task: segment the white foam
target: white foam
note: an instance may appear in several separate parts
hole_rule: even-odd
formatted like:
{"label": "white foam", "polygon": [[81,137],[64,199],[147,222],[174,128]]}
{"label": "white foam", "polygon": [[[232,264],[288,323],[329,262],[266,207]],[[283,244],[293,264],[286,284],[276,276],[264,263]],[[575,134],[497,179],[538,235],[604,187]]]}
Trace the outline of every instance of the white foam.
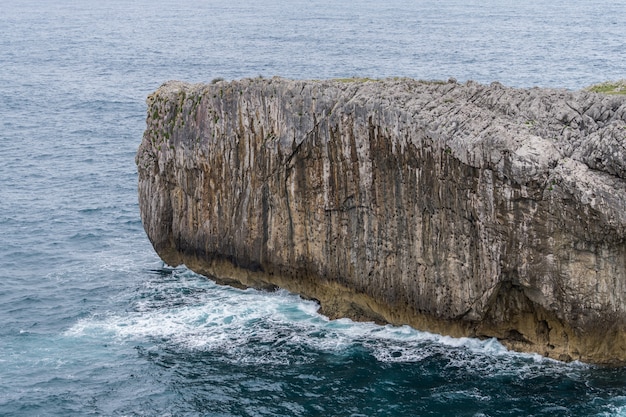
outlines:
{"label": "white foam", "polygon": [[626,417],[626,397],[622,396],[616,396],[611,401],[613,404],[608,405],[609,411],[603,412],[596,415],[599,417]]}
{"label": "white foam", "polygon": [[122,343],[130,341],[164,342],[183,349],[217,352],[226,360],[248,363],[290,363],[310,360],[302,351],[317,351],[340,354],[348,352],[353,348],[363,348],[380,362],[420,362],[434,355],[448,355],[450,366],[499,366],[495,364],[485,364],[485,357],[502,361],[523,360],[513,372],[532,371],[533,364],[541,364],[545,361],[540,355],[528,355],[510,352],[495,339],[480,340],[469,338],[456,338],[418,331],[407,326],[382,326],[371,323],[354,322],[348,319],[329,320],[317,313],[317,303],[306,301],[284,291],[270,293],[253,290],[241,290],[217,285],[184,269],[176,269],[171,276],[159,277],[145,283],[134,301],[132,311],[122,314],[96,315],[81,320],[64,333],[69,337],[99,337]]}

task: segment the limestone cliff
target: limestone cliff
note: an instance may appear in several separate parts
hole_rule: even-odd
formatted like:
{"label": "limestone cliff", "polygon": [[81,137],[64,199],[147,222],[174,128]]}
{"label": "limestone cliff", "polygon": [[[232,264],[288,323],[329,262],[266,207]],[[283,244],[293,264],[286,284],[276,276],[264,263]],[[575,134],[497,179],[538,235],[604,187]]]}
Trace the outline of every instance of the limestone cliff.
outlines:
{"label": "limestone cliff", "polygon": [[158,254],[170,265],[182,264],[225,283],[259,287],[279,286],[320,301],[323,314],[399,324],[456,336],[496,337],[513,349],[537,352],[553,358],[615,364],[626,364],[626,97],[541,89],[510,89],[498,84],[414,81],[410,79],[309,81],[258,78],[204,85],[167,82],[148,98],[147,128],[137,155],[140,208],[144,227]]}

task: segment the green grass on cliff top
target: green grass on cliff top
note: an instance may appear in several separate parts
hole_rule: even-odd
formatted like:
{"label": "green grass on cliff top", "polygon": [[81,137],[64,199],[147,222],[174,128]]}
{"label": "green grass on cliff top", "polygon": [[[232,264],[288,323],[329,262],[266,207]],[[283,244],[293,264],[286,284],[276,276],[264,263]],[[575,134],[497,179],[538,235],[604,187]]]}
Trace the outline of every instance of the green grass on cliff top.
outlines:
{"label": "green grass on cliff top", "polygon": [[[592,85],[584,89],[587,91],[606,94],[619,95],[626,95],[626,79],[616,81],[609,81]],[[359,83],[370,82],[376,82],[383,81],[383,79],[379,79],[364,77],[358,77],[345,78],[335,78],[334,81],[345,83],[351,83],[355,82]],[[432,84],[445,84],[445,81],[431,80],[433,81],[419,80],[420,82]],[[391,77],[386,80],[396,80],[401,79],[398,77]]]}
{"label": "green grass on cliff top", "polygon": [[609,81],[593,85],[586,88],[585,90],[598,93],[611,94],[617,94],[626,95],[626,79],[618,81]]}

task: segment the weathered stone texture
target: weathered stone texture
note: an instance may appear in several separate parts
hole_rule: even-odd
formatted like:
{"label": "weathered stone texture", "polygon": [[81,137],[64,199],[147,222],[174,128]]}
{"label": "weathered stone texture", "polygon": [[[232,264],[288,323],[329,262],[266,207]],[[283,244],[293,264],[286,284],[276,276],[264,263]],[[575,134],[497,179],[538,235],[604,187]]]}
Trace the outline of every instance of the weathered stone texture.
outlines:
{"label": "weathered stone texture", "polygon": [[324,314],[409,324],[419,328],[459,336],[497,337],[513,349],[538,352],[555,358],[617,364],[626,362],[626,97],[540,89],[519,90],[493,85],[423,82],[405,79],[378,81],[293,81],[276,78],[194,85],[177,82],[166,83],[148,98],[147,128],[137,155],[140,206],[144,227],[157,252],[169,265],[181,264],[225,282],[263,287],[280,286],[320,301]]}

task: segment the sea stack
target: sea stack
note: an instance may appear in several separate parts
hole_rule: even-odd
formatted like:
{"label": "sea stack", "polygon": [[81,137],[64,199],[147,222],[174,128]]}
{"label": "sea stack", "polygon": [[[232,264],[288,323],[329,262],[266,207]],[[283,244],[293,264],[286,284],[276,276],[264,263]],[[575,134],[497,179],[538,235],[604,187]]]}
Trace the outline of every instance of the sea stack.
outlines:
{"label": "sea stack", "polygon": [[139,203],[144,227],[157,253],[169,265],[183,265],[225,284],[263,288],[281,287],[320,302],[322,313],[332,318],[343,317],[402,325],[453,336],[494,337],[510,348],[558,359],[617,365],[626,364],[626,97],[547,89],[515,89],[493,84],[418,81],[409,79],[303,81],[259,78],[208,84],[166,83],[148,97],[147,127],[137,154]]}

